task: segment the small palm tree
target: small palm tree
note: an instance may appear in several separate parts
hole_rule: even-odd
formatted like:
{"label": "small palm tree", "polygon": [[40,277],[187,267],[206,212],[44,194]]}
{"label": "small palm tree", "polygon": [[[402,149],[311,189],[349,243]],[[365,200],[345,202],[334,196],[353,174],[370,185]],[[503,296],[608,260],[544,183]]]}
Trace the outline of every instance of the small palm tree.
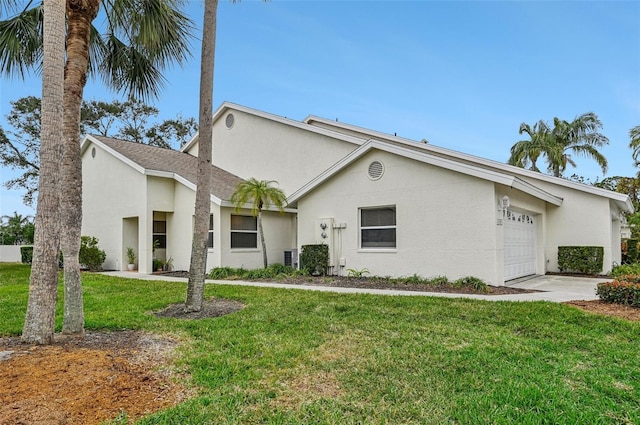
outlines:
{"label": "small palm tree", "polygon": [[633,149],[632,156],[635,162],[636,167],[640,166],[640,162],[639,158],[640,154],[640,125],[633,127],[629,132],[630,140],[629,147]]}
{"label": "small palm tree", "polygon": [[268,208],[273,204],[281,213],[284,212],[284,206],[286,202],[286,196],[282,190],[271,185],[278,183],[275,181],[268,181],[253,178],[239,183],[230,200],[235,206],[237,212],[247,204],[251,203],[251,212],[253,216],[257,218],[258,229],[262,247],[264,266],[266,269],[268,265],[266,246],[262,224],[262,213],[263,209]]}
{"label": "small palm tree", "polygon": [[508,163],[524,168],[528,167],[535,171],[539,171],[536,165],[536,160],[542,155],[546,158],[548,172],[557,177],[561,177],[566,169],[567,165],[577,166],[571,154],[594,159],[605,174],[607,170],[607,160],[597,149],[609,143],[609,139],[597,131],[602,128],[602,124],[596,114],[590,112],[580,115],[570,122],[554,118],[553,128],[543,121],[539,121],[532,127],[525,123],[520,125],[520,134],[527,133],[531,139],[518,142],[513,145]]}

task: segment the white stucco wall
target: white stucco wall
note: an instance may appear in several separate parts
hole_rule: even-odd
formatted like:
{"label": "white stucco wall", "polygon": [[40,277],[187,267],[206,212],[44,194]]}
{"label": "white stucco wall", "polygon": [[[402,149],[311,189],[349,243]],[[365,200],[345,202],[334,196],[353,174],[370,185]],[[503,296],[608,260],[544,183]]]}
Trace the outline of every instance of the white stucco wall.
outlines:
{"label": "white stucco wall", "polygon": [[547,207],[545,255],[548,261],[547,266],[547,271],[559,271],[557,265],[557,258],[558,246],[600,246],[604,247],[603,273],[609,273],[613,261],[620,262],[620,249],[619,236],[612,233],[618,229],[612,221],[615,219],[611,216],[618,211],[608,198],[541,181],[535,181],[537,186],[564,199],[560,207],[549,205]]}
{"label": "white stucco wall", "polygon": [[[220,230],[216,236],[220,243],[221,265],[230,267],[252,269],[263,267],[263,258],[259,235],[258,237],[258,249],[231,249],[231,234],[230,225],[231,215],[251,215],[249,210],[241,210],[237,212],[232,208],[222,208],[220,214]],[[295,248],[295,216],[289,213],[284,213],[265,211],[263,215],[263,225],[267,250],[268,264],[284,263],[284,250]]]}
{"label": "white stucco wall", "polygon": [[0,262],[5,262],[10,263],[17,262],[17,263],[21,262],[21,245],[0,245]]}
{"label": "white stucco wall", "polygon": [[[99,247],[105,251],[107,256],[103,267],[107,269],[125,270],[127,265],[126,254],[123,248],[123,218],[130,217],[139,217],[139,226],[145,226],[147,220],[146,213],[146,177],[142,174],[106,152],[97,145],[90,144],[83,154],[83,214],[82,235],[93,236],[99,238]],[[143,245],[136,247],[136,252],[143,252]],[[95,147],[95,157],[92,157],[92,151]]]}
{"label": "white stucco wall", "polygon": [[[332,217],[336,223],[345,223],[347,228],[333,232],[333,247],[336,264],[344,257],[345,267],[339,269],[341,274],[346,274],[348,269],[368,269],[371,275],[386,276],[406,276],[416,273],[424,277],[444,275],[451,279],[472,275],[494,284],[499,278],[496,268],[497,244],[495,192],[493,183],[379,151],[372,151],[302,199],[298,204],[298,242],[300,246],[316,243],[316,219]],[[359,208],[395,205],[397,225],[396,233],[397,245],[396,250],[359,250]],[[384,176],[376,181],[369,179],[367,171],[372,160],[380,160],[385,166]]]}
{"label": "white stucco wall", "polygon": [[225,114],[214,123],[213,164],[245,179],[254,177],[260,180],[276,180],[285,194],[289,195],[353,150],[358,147],[354,144],[311,132],[236,110],[230,110],[234,115],[234,126],[230,129],[225,127]]}

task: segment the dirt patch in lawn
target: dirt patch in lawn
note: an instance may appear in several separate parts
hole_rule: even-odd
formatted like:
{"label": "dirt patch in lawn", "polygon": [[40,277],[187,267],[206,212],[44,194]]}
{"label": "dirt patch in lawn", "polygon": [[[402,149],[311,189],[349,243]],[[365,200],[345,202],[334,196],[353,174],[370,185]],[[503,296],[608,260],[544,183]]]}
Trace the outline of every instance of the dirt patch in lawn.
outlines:
{"label": "dirt patch in lawn", "polygon": [[155,313],[156,317],[169,318],[173,318],[190,320],[217,317],[232,313],[240,310],[245,307],[242,303],[233,300],[217,299],[211,299],[209,300],[205,300],[201,310],[197,312],[191,312],[185,313],[184,308],[185,305],[181,303],[171,305],[160,311]]}
{"label": "dirt patch in lawn", "polygon": [[177,342],[171,339],[135,331],[89,332],[82,337],[57,336],[54,344],[47,346],[35,346],[22,343],[18,337],[0,339],[0,425],[16,424],[98,424],[117,417],[126,417],[131,421],[180,402],[189,396],[189,391],[175,379],[178,375],[169,367]]}
{"label": "dirt patch in lawn", "polygon": [[[54,344],[47,346],[23,344],[19,337],[0,338],[0,425],[44,425],[99,424],[109,420],[126,418],[128,423],[156,411],[178,404],[192,394],[180,382],[186,379],[173,369],[171,364],[178,341],[139,331],[118,331],[114,332],[88,332],[82,337],[56,335]],[[245,305],[233,300],[212,299],[205,301],[201,312],[184,314],[184,304],[173,305],[155,314],[160,317],[188,319],[198,319],[222,316],[242,309]]]}

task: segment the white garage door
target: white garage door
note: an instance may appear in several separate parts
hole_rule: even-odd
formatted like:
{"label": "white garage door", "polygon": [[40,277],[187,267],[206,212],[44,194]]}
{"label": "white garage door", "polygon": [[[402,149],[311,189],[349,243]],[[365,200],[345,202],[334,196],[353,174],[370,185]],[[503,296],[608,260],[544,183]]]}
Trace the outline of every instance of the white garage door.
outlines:
{"label": "white garage door", "polygon": [[536,273],[536,227],[534,217],[531,213],[523,213],[511,211],[507,211],[504,223],[504,251],[505,281],[524,276],[531,275]]}

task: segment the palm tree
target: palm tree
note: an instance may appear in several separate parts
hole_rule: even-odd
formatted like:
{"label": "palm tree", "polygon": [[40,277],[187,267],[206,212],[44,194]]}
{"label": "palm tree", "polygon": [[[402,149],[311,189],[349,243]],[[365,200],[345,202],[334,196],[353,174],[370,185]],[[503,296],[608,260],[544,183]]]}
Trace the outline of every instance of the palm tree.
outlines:
{"label": "palm tree", "polygon": [[630,140],[629,147],[633,149],[632,156],[635,162],[636,167],[640,166],[640,162],[639,158],[640,154],[640,125],[633,127],[629,132]]}
{"label": "palm tree", "polygon": [[267,252],[262,223],[262,213],[263,209],[268,208],[273,204],[282,214],[286,201],[286,197],[284,193],[281,189],[271,186],[278,183],[275,181],[268,181],[252,178],[239,183],[231,198],[231,202],[235,205],[235,210],[238,211],[243,208],[246,204],[251,204],[251,214],[257,218],[258,230],[260,237],[263,255],[264,267],[268,268]]}
{"label": "palm tree", "polygon": [[602,129],[602,124],[596,114],[591,112],[580,115],[570,122],[554,118],[553,129],[543,121],[539,121],[532,128],[523,122],[520,127],[520,134],[525,133],[529,134],[530,140],[520,141],[513,145],[508,164],[524,167],[531,163],[531,170],[539,171],[535,162],[541,154],[545,157],[548,172],[557,177],[561,177],[566,169],[567,165],[577,166],[571,154],[594,159],[605,174],[607,170],[607,159],[599,152],[598,148],[607,145],[610,140],[596,130]]}
{"label": "palm tree", "polygon": [[211,177],[213,117],[213,88],[216,28],[218,0],[205,0],[202,49],[201,54],[200,102],[199,119],[199,125],[198,172],[196,193],[194,233],[193,232],[190,268],[185,306],[185,312],[201,311],[203,302],[210,209],[211,185]]}
{"label": "palm tree", "polygon": [[31,223],[32,217],[30,216],[24,216],[16,212],[11,216],[7,215],[0,217],[0,221],[5,222],[1,225],[3,233],[3,245],[7,240],[7,235],[12,244],[21,244],[27,242],[25,232],[26,229],[32,225]]}
{"label": "palm tree", "polygon": [[[80,149],[80,111],[85,83],[89,75],[99,74],[110,88],[140,97],[157,96],[163,81],[161,71],[175,61],[180,64],[189,56],[188,41],[192,23],[180,10],[183,0],[146,0],[142,2],[127,0],[66,1],[66,64],[64,78],[64,126],[63,135],[64,145],[62,167],[61,200],[62,236],[61,245],[65,259],[65,309],[63,331],[67,333],[82,333],[84,321],[79,260],[82,196],[81,191],[82,183]],[[8,75],[23,74],[27,68],[38,66],[42,47],[39,27],[42,17],[42,6],[31,8],[27,7],[10,19],[0,22],[0,71]],[[106,17],[107,27],[103,35],[92,24],[102,3]]]}
{"label": "palm tree", "polygon": [[532,128],[529,124],[523,123],[520,125],[519,134],[525,133],[529,136],[529,140],[522,140],[513,145],[511,149],[511,155],[508,161],[509,164],[523,168],[527,168],[534,171],[540,172],[536,163],[539,157],[543,152],[548,141],[550,130],[547,124],[543,121],[538,121]]}
{"label": "palm tree", "polygon": [[55,327],[55,311],[57,296],[60,224],[58,168],[62,152],[61,142],[63,134],[63,105],[65,33],[65,0],[45,0],[44,7],[46,11],[43,21],[42,101],[40,163],[40,172],[33,258],[31,270],[28,302],[22,337],[26,343],[49,344],[53,342]]}

